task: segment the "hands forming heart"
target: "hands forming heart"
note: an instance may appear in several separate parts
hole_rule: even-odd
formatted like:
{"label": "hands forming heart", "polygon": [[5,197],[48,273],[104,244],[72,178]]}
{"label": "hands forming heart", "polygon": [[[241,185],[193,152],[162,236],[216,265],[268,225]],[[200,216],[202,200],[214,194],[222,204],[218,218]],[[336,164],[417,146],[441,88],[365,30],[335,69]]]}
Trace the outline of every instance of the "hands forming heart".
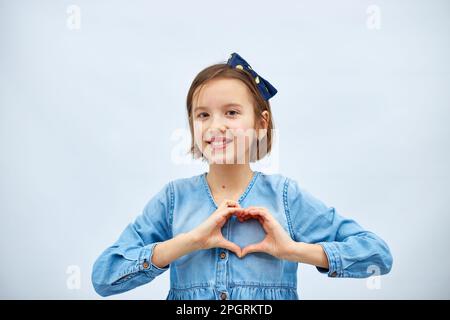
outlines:
{"label": "hands forming heart", "polygon": [[[231,251],[241,258],[250,253],[261,252],[267,253],[282,260],[289,255],[289,250],[295,242],[286,232],[284,229],[266,208],[253,206],[245,208],[241,208],[237,202],[230,200],[225,200],[211,216],[195,229],[191,231],[193,238],[198,245],[199,249],[207,249],[221,247]],[[266,237],[261,242],[249,245],[243,248],[223,237],[221,230],[229,218],[235,215],[240,222],[244,222],[250,219],[254,219],[258,220],[266,233]]]}

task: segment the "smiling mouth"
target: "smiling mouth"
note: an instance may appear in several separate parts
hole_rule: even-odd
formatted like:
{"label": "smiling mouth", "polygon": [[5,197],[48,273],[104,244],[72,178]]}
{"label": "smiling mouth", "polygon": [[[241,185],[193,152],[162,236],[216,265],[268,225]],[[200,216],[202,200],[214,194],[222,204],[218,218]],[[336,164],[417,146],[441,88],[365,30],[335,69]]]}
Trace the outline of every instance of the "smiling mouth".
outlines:
{"label": "smiling mouth", "polygon": [[211,141],[206,142],[210,145],[213,150],[219,150],[224,149],[234,140],[229,139],[223,140],[222,138],[221,140]]}

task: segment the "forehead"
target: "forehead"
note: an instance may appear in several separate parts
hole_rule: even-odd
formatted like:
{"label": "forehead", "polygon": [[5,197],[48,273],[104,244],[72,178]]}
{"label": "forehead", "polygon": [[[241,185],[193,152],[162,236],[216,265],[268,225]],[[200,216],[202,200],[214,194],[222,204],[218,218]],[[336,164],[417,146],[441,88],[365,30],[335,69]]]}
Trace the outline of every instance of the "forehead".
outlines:
{"label": "forehead", "polygon": [[193,103],[194,108],[197,106],[218,107],[227,104],[231,102],[238,103],[242,105],[252,104],[252,96],[250,91],[244,83],[237,79],[225,79],[214,79],[207,82],[204,85],[197,88],[194,94]]}

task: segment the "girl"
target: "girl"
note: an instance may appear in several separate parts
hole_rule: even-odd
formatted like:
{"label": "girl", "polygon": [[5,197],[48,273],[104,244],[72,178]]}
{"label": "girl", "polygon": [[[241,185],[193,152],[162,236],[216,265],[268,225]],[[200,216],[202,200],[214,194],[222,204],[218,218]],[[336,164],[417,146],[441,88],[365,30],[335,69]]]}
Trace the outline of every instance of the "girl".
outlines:
{"label": "girl", "polygon": [[270,175],[251,170],[249,163],[261,159],[271,151],[273,122],[269,99],[278,92],[270,83],[257,74],[243,58],[234,52],[226,63],[213,65],[201,71],[193,81],[187,96],[187,111],[192,138],[191,153],[209,162],[209,172],[187,178],[170,181],[148,202],[140,216],[124,230],[117,241],[103,252],[93,266],[92,281],[96,292],[103,296],[121,293],[147,283],[170,268],[170,290],[166,299],[297,299],[297,263],[306,263],[316,266],[319,272],[325,273],[330,277],[348,277],[361,278],[370,276],[373,269],[379,274],[388,274],[392,265],[392,257],[386,243],[374,233],[365,230],[353,220],[345,218],[300,187],[296,181],[278,174]]}

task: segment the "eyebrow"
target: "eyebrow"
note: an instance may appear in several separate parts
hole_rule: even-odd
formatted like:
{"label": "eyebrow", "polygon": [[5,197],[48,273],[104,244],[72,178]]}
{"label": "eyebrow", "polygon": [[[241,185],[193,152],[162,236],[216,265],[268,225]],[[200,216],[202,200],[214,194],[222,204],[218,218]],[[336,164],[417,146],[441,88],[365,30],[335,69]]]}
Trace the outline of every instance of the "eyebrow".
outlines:
{"label": "eyebrow", "polygon": [[[226,108],[232,106],[233,106],[237,107],[242,108],[242,105],[241,105],[237,103],[227,103],[223,105],[222,104],[222,108]],[[210,109],[206,106],[198,106],[194,108],[194,112],[200,110],[206,110]]]}

